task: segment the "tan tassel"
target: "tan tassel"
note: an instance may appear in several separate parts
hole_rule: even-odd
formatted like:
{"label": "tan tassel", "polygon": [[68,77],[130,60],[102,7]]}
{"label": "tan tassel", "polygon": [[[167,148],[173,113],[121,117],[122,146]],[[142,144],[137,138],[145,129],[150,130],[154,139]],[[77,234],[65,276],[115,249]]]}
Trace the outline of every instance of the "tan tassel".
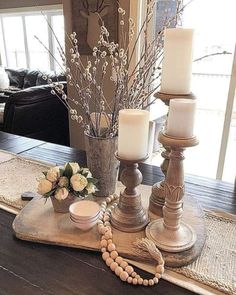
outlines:
{"label": "tan tassel", "polygon": [[134,244],[138,249],[144,252],[148,252],[153,259],[158,262],[159,265],[163,265],[164,267],[164,261],[161,253],[157,247],[156,246],[154,242],[147,238],[141,238],[143,239],[138,239]]}

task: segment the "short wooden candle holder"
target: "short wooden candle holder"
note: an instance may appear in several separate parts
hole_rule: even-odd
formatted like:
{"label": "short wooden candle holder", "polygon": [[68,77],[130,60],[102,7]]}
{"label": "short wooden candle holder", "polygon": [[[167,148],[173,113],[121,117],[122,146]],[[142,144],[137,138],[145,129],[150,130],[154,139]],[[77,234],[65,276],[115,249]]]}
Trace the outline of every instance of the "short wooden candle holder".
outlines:
{"label": "short wooden candle holder", "polygon": [[116,152],[117,159],[123,163],[126,167],[122,170],[121,174],[120,179],[122,183],[125,187],[124,191],[121,191],[118,205],[112,210],[111,217],[111,224],[117,229],[124,232],[136,232],[142,230],[148,224],[149,220],[147,212],[143,208],[141,200],[141,194],[136,187],[141,184],[142,180],[142,174],[138,168],[138,163],[143,162],[147,157],[137,160],[132,161],[123,159],[119,157]]}
{"label": "short wooden candle holder", "polygon": [[[153,213],[159,216],[162,216],[162,209],[164,205],[165,201],[164,193],[165,195],[164,189],[165,179],[159,182],[158,182],[153,185],[149,203],[149,210]],[[167,106],[169,106],[170,100],[173,99],[179,98],[180,100],[181,98],[188,99],[196,99],[196,97],[192,92],[186,95],[187,94],[168,94],[160,92],[157,92],[154,96],[159,99],[163,101]],[[163,146],[165,150],[161,154],[164,159],[164,160],[161,166],[161,169],[165,177],[168,169],[169,163],[169,159],[170,149],[167,145],[163,144]]]}
{"label": "short wooden candle holder", "polygon": [[194,244],[196,240],[196,235],[191,226],[181,221],[183,209],[184,185],[184,176],[183,163],[184,157],[183,153],[185,148],[194,146],[198,144],[198,141],[196,137],[188,138],[177,138],[171,137],[160,131],[159,140],[162,144],[171,148],[169,166],[163,188],[164,186],[165,203],[163,209],[163,218],[154,221],[149,224],[146,229],[146,233],[147,237],[154,241],[158,248],[168,252],[181,252],[191,248]]}

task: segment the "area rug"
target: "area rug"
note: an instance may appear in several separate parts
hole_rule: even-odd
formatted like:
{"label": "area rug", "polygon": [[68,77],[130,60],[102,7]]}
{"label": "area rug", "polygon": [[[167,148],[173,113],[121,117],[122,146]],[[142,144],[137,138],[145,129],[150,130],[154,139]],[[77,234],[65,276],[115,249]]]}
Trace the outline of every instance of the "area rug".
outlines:
{"label": "area rug", "polygon": [[[231,214],[221,213],[215,213],[207,211],[205,213],[205,218],[207,233],[207,238],[203,249],[200,255],[196,261],[187,266],[179,268],[168,268],[165,272],[163,278],[182,287],[184,287],[198,294],[208,295],[209,294],[225,294],[236,295],[236,216]],[[147,264],[139,263],[132,261],[133,264],[151,273],[155,274],[155,268]]]}
{"label": "area rug", "polygon": [[[196,261],[189,265],[184,267],[171,269],[166,269],[163,278],[175,284],[190,290],[198,294],[208,295],[211,294],[227,294],[231,295],[236,294],[236,216],[225,213],[216,213],[205,211],[205,217],[207,232],[207,239],[205,245],[201,254]],[[37,178],[41,176],[41,172],[50,167],[52,165],[36,161],[23,158],[10,153],[0,152],[0,205],[4,204],[6,210],[13,213],[18,213],[13,210],[19,210],[24,207],[27,202],[21,201],[21,194],[26,191],[36,192],[37,184]],[[152,265],[133,261],[129,261],[138,267],[151,273],[155,273],[155,269]],[[143,186],[145,190],[148,186]],[[120,189],[120,183],[117,188]]]}
{"label": "area rug", "polygon": [[37,179],[42,176],[42,171],[47,170],[50,166],[49,164],[45,164],[40,162],[24,158],[13,154],[0,151],[0,201],[1,207],[6,206],[5,210],[6,209],[12,210],[16,209],[16,211],[23,208],[28,202],[21,200],[21,194],[27,191],[36,193],[38,184]]}

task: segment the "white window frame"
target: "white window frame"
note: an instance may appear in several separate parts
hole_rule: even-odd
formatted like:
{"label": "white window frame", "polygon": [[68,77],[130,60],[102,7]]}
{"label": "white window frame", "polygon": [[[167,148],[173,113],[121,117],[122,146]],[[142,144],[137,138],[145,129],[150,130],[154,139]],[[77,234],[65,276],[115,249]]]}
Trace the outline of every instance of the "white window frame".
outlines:
{"label": "white window frame", "polygon": [[[52,16],[63,15],[63,5],[51,5],[49,6],[41,6],[36,8],[34,7],[26,8],[10,9],[6,9],[0,10],[0,24],[2,32],[4,48],[4,53],[2,57],[2,63],[4,59],[4,63],[8,68],[9,64],[9,61],[6,46],[5,34],[4,30],[3,19],[4,17],[19,16],[22,18],[24,41],[26,60],[26,67],[30,69],[30,57],[28,45],[27,34],[26,30],[25,17],[31,15],[29,16],[43,15],[47,18],[49,24],[53,23],[52,22]],[[55,52],[55,45],[53,41],[53,34],[49,26],[47,26],[48,34],[48,48],[51,53]],[[55,60],[48,52],[48,56],[50,68],[51,71],[55,71],[56,67]]]}

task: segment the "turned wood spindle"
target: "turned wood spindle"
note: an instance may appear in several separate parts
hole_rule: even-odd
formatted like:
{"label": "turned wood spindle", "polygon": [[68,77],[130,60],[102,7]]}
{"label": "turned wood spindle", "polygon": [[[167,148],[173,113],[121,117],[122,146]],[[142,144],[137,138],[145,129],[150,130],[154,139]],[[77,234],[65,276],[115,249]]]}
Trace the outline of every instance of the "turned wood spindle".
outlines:
{"label": "turned wood spindle", "polygon": [[124,163],[125,167],[121,173],[120,179],[125,188],[124,190],[120,192],[120,196],[118,205],[113,209],[111,217],[111,224],[116,228],[121,231],[128,232],[136,232],[142,230],[146,226],[149,221],[148,214],[144,209],[142,205],[141,198],[141,194],[137,187],[141,184],[142,180],[142,174],[138,168],[138,162],[144,161],[147,158],[136,161],[123,160],[116,155],[117,159]]}

